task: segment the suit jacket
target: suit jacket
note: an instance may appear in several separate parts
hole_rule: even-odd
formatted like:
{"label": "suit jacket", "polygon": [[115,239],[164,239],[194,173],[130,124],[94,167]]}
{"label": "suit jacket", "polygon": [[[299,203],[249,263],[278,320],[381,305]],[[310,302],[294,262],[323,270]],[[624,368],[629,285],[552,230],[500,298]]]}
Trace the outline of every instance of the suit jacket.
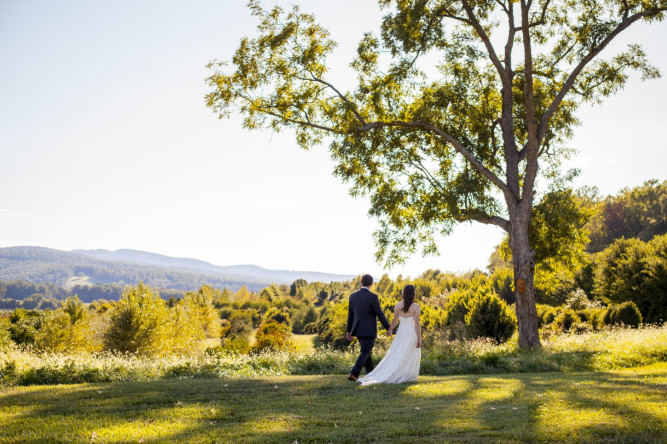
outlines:
{"label": "suit jacket", "polygon": [[389,329],[389,324],[380,306],[378,296],[370,291],[368,288],[362,287],[360,290],[352,294],[349,299],[347,330],[351,335],[359,337],[377,337],[377,319],[379,319],[385,329]]}

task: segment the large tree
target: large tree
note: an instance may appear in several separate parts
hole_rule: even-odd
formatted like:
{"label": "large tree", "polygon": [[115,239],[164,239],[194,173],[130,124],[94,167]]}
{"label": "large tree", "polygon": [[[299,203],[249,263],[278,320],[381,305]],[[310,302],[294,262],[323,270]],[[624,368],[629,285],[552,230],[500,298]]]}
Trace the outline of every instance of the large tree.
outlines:
{"label": "large tree", "polygon": [[266,10],[255,0],[251,0],[248,7],[260,21],[256,38],[243,38],[228,70],[226,62],[213,62],[208,105],[222,117],[241,113],[246,128],[292,129],[300,146],[306,149],[327,140],[337,176],[351,183],[351,194],[370,196],[370,214],[380,221],[375,237],[379,258],[391,266],[422,247],[425,254],[436,253],[434,234],[448,234],[456,222],[471,221],[496,225],[508,232],[517,291],[516,302],[520,347],[540,347],[533,286],[535,257],[528,235],[538,176],[548,178],[567,150],[564,145],[578,122],[574,113],[583,102],[595,102],[625,86],[629,70],[638,70],[644,79],[659,77],[657,70],[650,66],[640,45],[629,45],[624,51],[603,59],[600,55],[612,40],[634,23],[664,19],[667,0],[479,0],[437,1],[379,0],[385,13],[379,33],[364,33],[351,66],[357,73],[357,86],[346,92],[329,78],[326,59],[336,46],[327,31],[296,6],[287,12],[278,7]]}

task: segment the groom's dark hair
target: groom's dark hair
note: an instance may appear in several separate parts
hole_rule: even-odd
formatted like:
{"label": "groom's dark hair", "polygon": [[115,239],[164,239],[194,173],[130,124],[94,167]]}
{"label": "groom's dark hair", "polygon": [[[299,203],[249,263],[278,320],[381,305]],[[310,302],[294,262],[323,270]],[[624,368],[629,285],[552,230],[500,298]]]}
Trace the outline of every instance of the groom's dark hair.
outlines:
{"label": "groom's dark hair", "polygon": [[362,276],[361,280],[362,286],[366,287],[370,287],[373,283],[373,278],[371,275],[367,274],[366,274]]}

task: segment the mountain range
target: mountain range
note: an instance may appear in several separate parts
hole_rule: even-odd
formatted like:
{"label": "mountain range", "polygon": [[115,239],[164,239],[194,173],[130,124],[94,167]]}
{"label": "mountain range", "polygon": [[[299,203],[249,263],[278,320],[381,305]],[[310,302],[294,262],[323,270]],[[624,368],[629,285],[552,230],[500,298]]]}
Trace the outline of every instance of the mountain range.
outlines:
{"label": "mountain range", "polygon": [[257,290],[272,283],[281,284],[289,284],[298,279],[304,279],[310,282],[347,281],[355,276],[308,271],[272,270],[253,265],[220,266],[196,259],[178,258],[142,251],[126,249],[114,251],[102,250],[82,250],[64,251],[40,247],[0,247],[0,281],[23,281],[37,283],[51,283],[64,287],[79,285],[108,284],[112,283],[135,284],[140,281],[156,287],[180,290],[195,290],[205,284],[220,288],[236,290],[245,284],[250,290]]}

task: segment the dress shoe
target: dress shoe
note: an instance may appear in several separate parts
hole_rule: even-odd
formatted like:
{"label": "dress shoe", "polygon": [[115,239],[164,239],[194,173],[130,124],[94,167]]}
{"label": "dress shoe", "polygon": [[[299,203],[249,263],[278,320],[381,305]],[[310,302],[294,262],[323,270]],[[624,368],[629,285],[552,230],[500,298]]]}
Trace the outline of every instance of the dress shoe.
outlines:
{"label": "dress shoe", "polygon": [[347,379],[351,381],[357,381],[358,379],[357,377],[352,374],[350,374]]}

